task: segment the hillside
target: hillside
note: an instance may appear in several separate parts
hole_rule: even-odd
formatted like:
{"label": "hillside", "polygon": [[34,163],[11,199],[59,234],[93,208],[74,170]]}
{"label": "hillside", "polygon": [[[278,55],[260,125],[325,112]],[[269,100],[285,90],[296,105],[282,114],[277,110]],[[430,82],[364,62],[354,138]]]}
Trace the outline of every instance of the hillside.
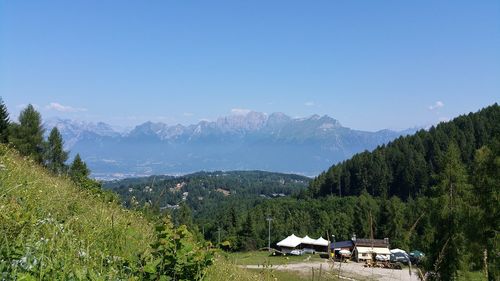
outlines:
{"label": "hillside", "polygon": [[150,252],[150,244],[154,239],[153,225],[139,214],[122,208],[111,200],[115,197],[106,193],[80,189],[66,179],[55,177],[31,161],[21,157],[14,151],[0,144],[0,231],[1,235],[0,240],[0,271],[3,275],[0,279],[36,280],[27,278],[32,276],[39,280],[120,279],[129,276],[139,255]]}
{"label": "hillside", "polygon": [[470,172],[473,163],[476,150],[500,138],[500,107],[497,103],[474,113],[460,116],[449,122],[440,124],[427,130],[421,130],[413,135],[399,138],[385,145],[380,146],[372,152],[367,151],[355,155],[350,159],[333,166],[312,181],[309,190],[314,197],[320,197],[333,194],[341,196],[358,195],[364,191],[374,196],[396,196],[404,200],[421,195],[432,195],[431,187],[437,185],[437,179],[435,175],[445,166],[444,156],[452,142],[458,146],[461,160]]}
{"label": "hillside", "polygon": [[309,175],[316,175],[333,163],[344,160],[366,149],[370,150],[399,136],[413,132],[413,130],[398,132],[383,130],[376,132],[369,132],[351,129],[341,125],[339,121],[328,116],[313,115],[306,118],[293,118],[281,113],[268,114],[256,112],[221,117],[214,121],[203,121],[188,126],[148,122],[139,125],[127,132],[116,132],[109,125],[102,123],[93,124],[60,119],[50,120],[45,123],[45,128],[58,127],[64,138],[67,149],[79,152],[92,170],[95,177],[103,179],[144,176],[156,174],[184,174],[202,170],[261,170]]}
{"label": "hillside", "polygon": [[263,200],[287,196],[305,190],[311,179],[300,175],[275,173],[260,171],[233,171],[219,172],[200,172],[177,177],[169,176],[155,176],[140,178],[134,178],[104,182],[104,187],[118,193],[127,207],[131,207],[132,197],[141,205],[147,202],[162,210],[171,209],[177,209],[183,201],[193,210],[196,218],[198,211],[204,213],[207,208],[211,208],[223,202],[247,199],[258,199]]}

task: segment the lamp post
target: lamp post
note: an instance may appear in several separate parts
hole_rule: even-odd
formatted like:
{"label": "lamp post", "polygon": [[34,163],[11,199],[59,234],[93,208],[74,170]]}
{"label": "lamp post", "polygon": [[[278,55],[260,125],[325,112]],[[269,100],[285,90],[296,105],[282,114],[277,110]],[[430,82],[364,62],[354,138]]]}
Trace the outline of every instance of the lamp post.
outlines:
{"label": "lamp post", "polygon": [[333,248],[333,259],[335,262],[335,236],[336,235],[332,234]]}
{"label": "lamp post", "polygon": [[266,219],[268,222],[268,251],[271,252],[270,243],[270,232],[271,234],[270,229],[271,221],[273,220],[269,215]]}

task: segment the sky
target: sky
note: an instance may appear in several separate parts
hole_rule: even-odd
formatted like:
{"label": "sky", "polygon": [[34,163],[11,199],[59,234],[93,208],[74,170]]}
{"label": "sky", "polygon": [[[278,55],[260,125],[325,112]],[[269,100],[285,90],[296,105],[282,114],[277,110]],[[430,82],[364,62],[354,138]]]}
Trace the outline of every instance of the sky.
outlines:
{"label": "sky", "polygon": [[294,117],[326,114],[337,119],[345,126],[361,130],[399,129],[431,125],[500,101],[500,1],[276,1],[26,1],[0,1],[0,94],[14,119],[27,104],[34,104],[45,119],[56,117],[96,122],[101,121],[119,126],[130,127],[148,120],[170,124],[189,124],[250,110],[269,113],[282,112]]}

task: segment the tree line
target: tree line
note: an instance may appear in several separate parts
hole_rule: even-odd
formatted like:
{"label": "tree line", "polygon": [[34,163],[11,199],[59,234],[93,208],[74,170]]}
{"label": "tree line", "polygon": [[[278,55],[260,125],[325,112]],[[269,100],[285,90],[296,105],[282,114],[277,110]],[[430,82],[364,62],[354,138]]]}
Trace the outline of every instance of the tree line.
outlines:
{"label": "tree line", "polygon": [[366,151],[331,167],[313,180],[309,187],[310,195],[316,198],[328,195],[346,196],[351,195],[358,195],[365,191],[374,196],[388,197],[397,196],[403,200],[420,195],[433,195],[431,187],[436,185],[438,181],[434,175],[443,169],[447,162],[443,160],[450,145],[455,144],[458,148],[460,160],[470,172],[474,159],[476,150],[494,141],[500,134],[500,110],[498,104],[494,104],[475,113],[460,116],[449,122],[442,123],[427,130],[421,130],[413,135],[399,138],[385,145],[381,145],[371,152]]}
{"label": "tree line", "polygon": [[37,111],[33,105],[29,104],[21,111],[18,118],[18,122],[11,122],[7,108],[1,97],[0,100],[0,143],[12,146],[22,155],[28,157],[37,163],[45,167],[55,175],[60,176],[67,176],[77,184],[84,187],[91,188],[100,188],[100,183],[90,178],[90,171],[86,164],[77,153],[72,162],[68,165],[69,152],[64,149],[64,141],[57,127],[52,128],[47,138],[44,137],[45,130],[43,126],[41,114]]}

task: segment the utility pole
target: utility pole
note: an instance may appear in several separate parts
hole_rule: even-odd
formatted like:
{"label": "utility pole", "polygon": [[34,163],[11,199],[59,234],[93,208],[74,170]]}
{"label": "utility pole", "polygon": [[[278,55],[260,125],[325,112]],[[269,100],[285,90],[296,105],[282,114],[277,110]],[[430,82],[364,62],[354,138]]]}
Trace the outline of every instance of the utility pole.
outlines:
{"label": "utility pole", "polygon": [[270,227],[271,225],[271,221],[273,220],[269,215],[266,219],[268,222],[268,251],[271,252],[270,241],[271,227]]}
{"label": "utility pole", "polygon": [[335,236],[336,235],[332,234],[333,248],[333,267],[335,264]]}

